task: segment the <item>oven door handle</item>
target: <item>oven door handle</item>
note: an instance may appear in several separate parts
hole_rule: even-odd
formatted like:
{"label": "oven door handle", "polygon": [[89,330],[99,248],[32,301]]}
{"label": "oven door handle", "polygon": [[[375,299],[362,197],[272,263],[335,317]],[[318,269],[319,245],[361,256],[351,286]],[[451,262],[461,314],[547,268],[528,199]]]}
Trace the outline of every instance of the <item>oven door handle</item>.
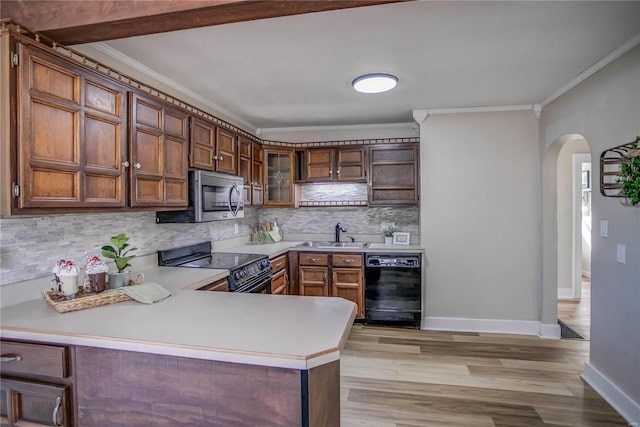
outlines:
{"label": "oven door handle", "polygon": [[[237,185],[233,184],[229,193],[229,195],[228,206],[229,210],[234,217],[237,216],[238,212],[240,208],[240,203],[242,202],[241,197],[241,193]],[[234,192],[237,193],[237,198],[238,202],[236,204],[234,210],[234,206],[232,202]]]}
{"label": "oven door handle", "polygon": [[270,280],[265,280],[258,283],[257,284],[248,286],[244,288],[240,288],[235,290],[235,292],[244,293],[256,293],[255,291],[260,289],[261,288],[265,288],[267,289],[267,293],[270,293],[270,286],[271,280],[269,279]]}

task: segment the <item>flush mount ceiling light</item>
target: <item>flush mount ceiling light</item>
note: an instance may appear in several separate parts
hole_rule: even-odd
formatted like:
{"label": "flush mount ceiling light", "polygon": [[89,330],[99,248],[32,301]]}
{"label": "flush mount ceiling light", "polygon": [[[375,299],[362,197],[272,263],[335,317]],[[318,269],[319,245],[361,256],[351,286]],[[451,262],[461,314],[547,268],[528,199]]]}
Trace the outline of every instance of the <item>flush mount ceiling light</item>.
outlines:
{"label": "flush mount ceiling light", "polygon": [[359,77],[353,80],[352,85],[355,90],[362,93],[380,93],[388,91],[394,88],[398,84],[398,79],[395,75],[380,73],[375,73],[371,74],[367,74]]}

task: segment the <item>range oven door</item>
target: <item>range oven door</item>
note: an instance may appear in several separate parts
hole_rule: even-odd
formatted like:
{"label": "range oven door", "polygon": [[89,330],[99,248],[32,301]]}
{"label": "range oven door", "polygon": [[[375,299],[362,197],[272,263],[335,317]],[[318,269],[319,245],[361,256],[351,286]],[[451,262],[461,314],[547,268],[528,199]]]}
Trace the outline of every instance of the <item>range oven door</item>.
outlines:
{"label": "range oven door", "polygon": [[269,278],[261,281],[255,284],[251,284],[240,288],[235,289],[234,292],[243,293],[256,293],[271,294],[271,279]]}

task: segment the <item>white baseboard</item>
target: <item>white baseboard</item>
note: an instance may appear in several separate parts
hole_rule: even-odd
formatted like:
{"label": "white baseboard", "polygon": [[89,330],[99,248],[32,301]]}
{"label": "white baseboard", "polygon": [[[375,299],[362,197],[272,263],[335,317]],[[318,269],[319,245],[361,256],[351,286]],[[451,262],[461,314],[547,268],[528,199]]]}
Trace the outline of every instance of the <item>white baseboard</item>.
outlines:
{"label": "white baseboard", "polygon": [[558,299],[574,299],[575,297],[573,288],[558,288]]}
{"label": "white baseboard", "polygon": [[633,400],[623,391],[618,387],[608,378],[591,364],[590,362],[586,362],[584,371],[582,378],[604,399],[618,412],[626,419],[630,426],[640,426],[640,403]]}
{"label": "white baseboard", "polygon": [[561,339],[561,330],[560,326],[557,322],[552,324],[546,324],[540,323],[540,330],[538,335],[542,338],[555,339]]}
{"label": "white baseboard", "polygon": [[533,335],[545,338],[560,338],[560,329],[558,325],[544,325],[537,321],[490,319],[457,318],[441,317],[424,317],[422,323],[422,329],[427,330],[440,330],[453,331],[476,332],[498,333],[528,335]]}

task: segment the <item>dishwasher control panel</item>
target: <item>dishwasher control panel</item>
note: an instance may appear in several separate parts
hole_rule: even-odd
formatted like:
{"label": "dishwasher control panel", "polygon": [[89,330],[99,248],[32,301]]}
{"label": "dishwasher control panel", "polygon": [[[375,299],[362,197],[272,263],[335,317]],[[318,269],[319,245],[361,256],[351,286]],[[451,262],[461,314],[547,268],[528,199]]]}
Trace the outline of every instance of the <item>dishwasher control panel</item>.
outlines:
{"label": "dishwasher control panel", "polygon": [[375,255],[367,255],[366,260],[366,267],[372,267],[376,268],[391,267],[420,268],[420,255],[406,254],[377,254]]}

